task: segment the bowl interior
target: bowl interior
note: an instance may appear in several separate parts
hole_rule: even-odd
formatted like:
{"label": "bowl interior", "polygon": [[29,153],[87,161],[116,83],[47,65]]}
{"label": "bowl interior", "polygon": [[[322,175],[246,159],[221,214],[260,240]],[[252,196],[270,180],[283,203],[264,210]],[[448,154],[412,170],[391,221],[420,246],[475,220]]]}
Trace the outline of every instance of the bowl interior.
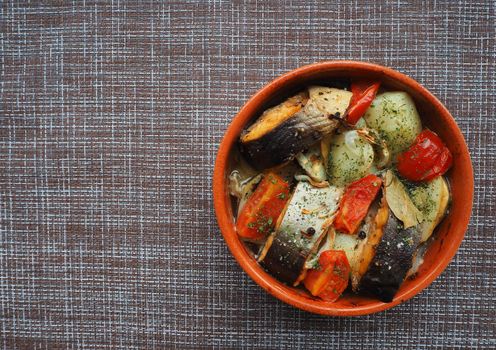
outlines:
{"label": "bowl interior", "polygon": [[[248,274],[261,286],[276,297],[297,307],[316,313],[332,315],[359,315],[383,310],[398,304],[411,297],[430,284],[444,269],[454,255],[463,238],[471,212],[473,192],[473,173],[468,150],[462,135],[453,118],[445,107],[431,94],[417,82],[393,70],[370,64],[354,62],[327,62],[304,67],[280,77],[263,88],[247,102],[231,124],[219,149],[214,178],[214,193],[217,216],[223,234],[232,253]],[[450,183],[452,199],[448,214],[435,231],[436,237],[425,256],[424,262],[415,278],[406,280],[391,303],[385,303],[363,296],[346,294],[333,304],[316,299],[302,289],[290,287],[280,282],[262,269],[256,262],[235,234],[231,203],[227,189],[227,177],[232,167],[231,152],[236,143],[242,129],[258,118],[265,109],[281,102],[286,98],[312,84],[328,84],[340,79],[359,79],[379,79],[386,90],[395,90],[406,91],[414,99],[424,126],[438,133],[453,154],[453,166],[447,175]]]}

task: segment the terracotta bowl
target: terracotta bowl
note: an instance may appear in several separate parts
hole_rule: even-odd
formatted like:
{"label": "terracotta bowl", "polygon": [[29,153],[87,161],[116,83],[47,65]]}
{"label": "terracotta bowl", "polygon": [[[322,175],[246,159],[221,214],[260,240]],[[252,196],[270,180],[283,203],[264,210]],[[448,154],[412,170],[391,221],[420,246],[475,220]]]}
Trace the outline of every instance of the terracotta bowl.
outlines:
{"label": "terracotta bowl", "polygon": [[[414,296],[429,285],[447,266],[461,243],[468,225],[472,207],[474,183],[472,166],[468,149],[463,136],[453,117],[444,105],[424,87],[414,80],[392,69],[368,63],[352,61],[332,61],[312,64],[287,73],[269,83],[257,92],[241,109],[231,122],[219,147],[214,171],[213,184],[215,210],[220,229],[231,252],[240,265],[253,280],[273,296],[293,306],[311,312],[325,315],[342,316],[364,315],[381,311],[395,306]],[[227,183],[227,178],[231,168],[230,159],[231,150],[236,143],[243,128],[258,117],[267,107],[277,104],[290,95],[313,83],[323,83],[337,78],[362,78],[379,79],[386,89],[406,91],[415,101],[424,125],[438,133],[452,152],[454,160],[452,168],[447,175],[450,181],[452,200],[448,215],[437,228],[437,237],[426,254],[425,260],[415,279],[405,281],[391,303],[384,303],[371,298],[345,294],[337,302],[329,303],[314,298],[304,290],[287,286],[273,277],[256,263],[236,234]]]}

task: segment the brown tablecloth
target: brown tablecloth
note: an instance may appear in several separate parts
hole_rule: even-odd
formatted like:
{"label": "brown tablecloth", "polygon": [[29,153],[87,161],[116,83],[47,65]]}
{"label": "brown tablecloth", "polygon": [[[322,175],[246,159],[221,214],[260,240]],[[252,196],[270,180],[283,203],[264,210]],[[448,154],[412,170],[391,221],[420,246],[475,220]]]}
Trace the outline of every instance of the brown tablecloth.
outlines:
{"label": "brown tablecloth", "polygon": [[[116,0],[107,2],[79,1],[5,2],[1,5],[0,166],[0,343],[4,349],[109,348],[274,348],[487,349],[496,347],[495,240],[496,185],[495,86],[496,41],[494,1],[359,1],[311,2],[191,1],[161,2]],[[366,60],[392,67],[415,78],[438,96],[453,113],[470,147],[476,180],[473,215],[464,242],[450,266],[429,288],[408,302],[389,311],[358,318],[336,318],[313,315],[287,306],[264,292],[240,268],[230,254],[219,231],[213,212],[211,181],[216,150],[227,125],[248,97],[276,76],[309,62],[338,59]]]}

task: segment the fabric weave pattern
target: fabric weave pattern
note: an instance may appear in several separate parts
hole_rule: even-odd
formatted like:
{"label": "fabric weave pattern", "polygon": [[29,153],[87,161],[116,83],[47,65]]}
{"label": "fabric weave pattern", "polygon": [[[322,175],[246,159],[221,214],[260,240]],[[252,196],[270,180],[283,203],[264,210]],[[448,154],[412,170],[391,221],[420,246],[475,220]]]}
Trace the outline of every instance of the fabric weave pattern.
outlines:
{"label": "fabric weave pattern", "polygon": [[[44,2],[6,1],[1,5],[0,170],[0,344],[4,349],[113,348],[131,349],[158,348],[253,348],[496,349],[496,266],[495,262],[496,142],[495,76],[496,38],[495,1],[356,1],[127,1],[64,1]],[[213,211],[211,180],[217,147],[230,120],[249,97],[270,80],[296,67],[317,61],[336,59],[366,60],[397,69],[425,85],[450,109],[463,133],[471,151],[475,176],[475,198],[471,223],[458,253],[444,273],[428,288],[405,304],[381,313],[357,318],[336,318],[313,315],[287,306],[264,292],[240,269],[223,242]]]}

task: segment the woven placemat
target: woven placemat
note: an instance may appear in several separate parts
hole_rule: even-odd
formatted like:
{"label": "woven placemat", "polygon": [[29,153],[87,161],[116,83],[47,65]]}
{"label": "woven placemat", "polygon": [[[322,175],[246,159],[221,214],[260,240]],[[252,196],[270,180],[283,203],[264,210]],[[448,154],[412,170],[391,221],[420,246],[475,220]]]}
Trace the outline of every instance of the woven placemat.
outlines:
{"label": "woven placemat", "polygon": [[[485,349],[496,348],[495,216],[496,212],[496,110],[495,106],[496,60],[495,1],[396,1],[386,4],[380,1],[233,1],[191,1],[163,2],[114,0],[110,2],[78,1],[3,1],[0,12],[0,101],[0,343],[4,349],[110,348],[264,348]],[[211,180],[217,147],[229,122],[250,95],[276,76],[310,62],[337,59],[365,60],[394,68],[421,82],[448,106],[466,138],[472,155],[476,182],[473,215],[463,244],[449,267],[430,287],[406,303],[389,311],[358,318],[335,318],[313,315],[290,307],[268,295],[243,272],[231,256],[218,229],[213,210]]]}

